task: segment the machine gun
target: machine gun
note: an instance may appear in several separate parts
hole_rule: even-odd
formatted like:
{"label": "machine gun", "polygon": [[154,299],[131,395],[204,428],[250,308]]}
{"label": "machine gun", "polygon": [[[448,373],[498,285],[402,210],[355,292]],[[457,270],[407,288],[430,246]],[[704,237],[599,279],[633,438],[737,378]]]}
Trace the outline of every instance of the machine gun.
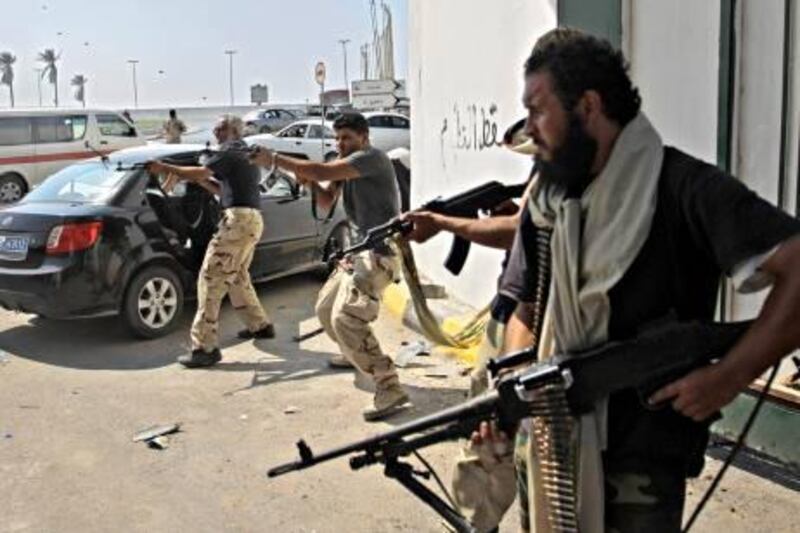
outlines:
{"label": "machine gun", "polygon": [[[527,186],[527,182],[516,185],[507,186],[496,181],[492,181],[448,198],[436,198],[424,204],[420,209],[450,216],[474,218],[478,217],[480,212],[490,210],[510,199],[520,197]],[[407,234],[413,229],[413,222],[399,220],[393,220],[370,229],[363,241],[331,255],[330,260],[337,261],[352,254],[372,249],[383,244],[386,239],[398,234]],[[454,236],[452,246],[444,265],[453,275],[458,275],[463,268],[470,249],[470,242],[458,236]]]}
{"label": "machine gun", "polygon": [[[350,468],[354,470],[382,462],[385,476],[395,479],[430,506],[460,533],[474,532],[473,528],[456,510],[413,476],[427,474],[415,471],[411,465],[400,460],[422,448],[441,442],[470,436],[483,421],[495,421],[500,428],[510,433],[524,418],[552,416],[561,406],[567,415],[573,417],[591,411],[595,402],[619,390],[634,388],[643,399],[658,388],[726,354],[753,322],[721,323],[678,322],[670,320],[649,327],[631,341],[609,343],[583,353],[557,356],[498,379],[496,388],[463,403],[407,423],[387,432],[316,455],[302,439],[297,443],[300,459],[268,470],[268,476],[273,477],[308,468],[323,462],[350,455]],[[534,349],[527,349],[495,361],[494,371],[515,367],[522,362],[536,360]],[[558,516],[562,524],[576,522],[577,516]],[[561,531],[578,530],[576,526],[562,526]]]}

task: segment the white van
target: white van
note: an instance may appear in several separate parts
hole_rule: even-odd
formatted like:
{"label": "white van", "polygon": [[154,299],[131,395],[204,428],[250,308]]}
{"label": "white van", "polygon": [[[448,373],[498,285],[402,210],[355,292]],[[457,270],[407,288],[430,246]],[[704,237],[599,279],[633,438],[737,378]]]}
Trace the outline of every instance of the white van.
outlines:
{"label": "white van", "polygon": [[0,203],[15,202],[48,176],[77,160],[86,159],[127,147],[146,144],[144,139],[138,136],[136,128],[115,111],[106,110],[66,109],[37,109],[33,110],[0,110]]}

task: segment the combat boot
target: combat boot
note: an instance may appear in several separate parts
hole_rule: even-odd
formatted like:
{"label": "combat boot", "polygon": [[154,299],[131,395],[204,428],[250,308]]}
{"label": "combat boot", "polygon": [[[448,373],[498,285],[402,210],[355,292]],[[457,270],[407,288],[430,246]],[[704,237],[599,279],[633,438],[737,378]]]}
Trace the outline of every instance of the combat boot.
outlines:
{"label": "combat boot", "polygon": [[271,339],[275,337],[275,330],[273,324],[269,324],[254,332],[247,329],[242,330],[237,333],[238,338],[247,340],[250,339]]}
{"label": "combat boot", "polygon": [[404,405],[409,402],[409,397],[400,384],[396,383],[387,387],[379,387],[374,398],[373,406],[366,408],[362,413],[365,420],[369,422],[383,419],[394,414],[402,409]]}
{"label": "combat boot", "polygon": [[202,349],[195,349],[189,354],[184,354],[178,357],[177,361],[186,368],[199,368],[212,366],[219,362],[222,358],[220,350],[218,348],[214,348],[211,352],[207,352]]}

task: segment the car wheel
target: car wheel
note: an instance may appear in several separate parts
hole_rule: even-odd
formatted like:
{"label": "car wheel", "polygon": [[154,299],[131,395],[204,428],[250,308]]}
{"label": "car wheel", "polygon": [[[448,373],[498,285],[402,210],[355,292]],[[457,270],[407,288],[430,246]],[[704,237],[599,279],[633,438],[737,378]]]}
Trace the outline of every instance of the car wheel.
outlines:
{"label": "car wheel", "polygon": [[273,130],[270,127],[265,125],[266,126],[261,126],[259,129],[259,133],[269,133]]}
{"label": "car wheel", "polygon": [[26,184],[22,178],[14,174],[6,174],[0,177],[0,203],[5,204],[13,203],[19,201],[26,194],[27,190]]}
{"label": "car wheel", "polygon": [[184,298],[182,285],[179,278],[172,269],[162,266],[151,266],[146,268],[134,277],[128,287],[123,305],[123,314],[127,325],[134,335],[141,338],[155,338],[168,334],[177,326],[183,310]]}
{"label": "car wheel", "polygon": [[324,157],[324,162],[329,162],[334,160],[338,158],[338,153],[336,152],[328,152]]}

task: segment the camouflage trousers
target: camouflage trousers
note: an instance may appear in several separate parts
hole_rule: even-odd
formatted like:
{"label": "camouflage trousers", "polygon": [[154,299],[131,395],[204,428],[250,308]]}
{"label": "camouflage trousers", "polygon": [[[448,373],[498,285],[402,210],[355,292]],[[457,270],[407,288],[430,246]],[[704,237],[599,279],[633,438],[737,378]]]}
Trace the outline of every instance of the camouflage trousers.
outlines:
{"label": "camouflage trousers", "polygon": [[[605,531],[609,533],[680,533],[681,525],[685,495],[685,477],[680,469],[667,464],[649,463],[642,461],[638,468],[626,468],[608,464],[604,465],[605,491]],[[529,462],[530,454],[530,441],[525,422],[517,433],[514,458],[517,476],[517,491],[520,497],[520,520],[522,532],[531,532],[531,519],[534,514],[530,511],[536,496],[530,492]]]}
{"label": "camouflage trousers", "polygon": [[[511,449],[506,453],[493,454],[489,457],[483,457],[467,442],[463,447],[455,465],[452,486],[455,499],[460,511],[479,532],[490,532],[496,529],[516,497],[515,470]],[[486,366],[489,360],[499,355],[503,341],[505,325],[491,318],[487,324],[486,331],[478,350],[478,355],[475,367],[470,377],[470,397],[478,396],[489,388],[489,376]]]}
{"label": "camouflage trousers", "polygon": [[383,353],[370,325],[378,316],[383,291],[394,280],[398,267],[395,257],[379,256],[368,251],[353,257],[349,268],[337,267],[320,291],[315,308],[316,314],[323,328],[330,338],[338,344],[343,356],[361,372],[371,376],[378,388],[387,388],[399,384],[397,373],[392,359]]}
{"label": "camouflage trousers", "polygon": [[252,285],[249,270],[255,249],[263,230],[263,222],[261,214],[258,210],[249,208],[230,208],[224,210],[218,231],[209,243],[198,279],[197,291],[198,295],[197,311],[191,330],[192,349],[202,349],[208,352],[218,347],[219,312],[224,297],[228,295],[235,310],[250,331],[256,331],[270,324],[270,319],[262,306]]}

